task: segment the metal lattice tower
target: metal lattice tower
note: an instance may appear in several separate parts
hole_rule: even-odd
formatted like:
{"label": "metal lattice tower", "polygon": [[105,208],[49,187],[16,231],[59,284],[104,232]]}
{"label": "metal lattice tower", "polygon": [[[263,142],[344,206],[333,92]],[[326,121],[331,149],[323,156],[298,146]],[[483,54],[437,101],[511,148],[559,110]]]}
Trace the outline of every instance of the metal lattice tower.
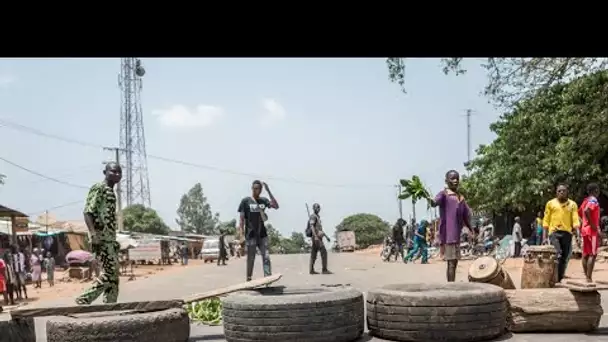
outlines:
{"label": "metal lattice tower", "polygon": [[140,204],[149,207],[151,206],[147,165],[147,160],[143,117],[140,96],[142,88],[142,78],[145,72],[138,58],[121,58],[121,71],[119,75],[119,85],[121,89],[121,114],[120,137],[120,148],[123,155],[122,161],[123,171],[123,187],[122,192],[125,205]]}

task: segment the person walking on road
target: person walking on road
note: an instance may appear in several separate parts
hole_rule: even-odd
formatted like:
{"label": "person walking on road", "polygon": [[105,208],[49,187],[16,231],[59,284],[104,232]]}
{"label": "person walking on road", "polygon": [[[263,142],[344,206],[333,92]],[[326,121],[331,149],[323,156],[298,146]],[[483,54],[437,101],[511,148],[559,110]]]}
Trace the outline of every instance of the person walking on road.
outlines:
{"label": "person walking on road", "polygon": [[219,252],[217,264],[218,266],[222,265],[225,266],[226,264],[227,257],[227,253],[225,241],[225,235],[226,235],[224,230],[221,230],[218,242],[218,246]]}
{"label": "person walking on road", "polygon": [[404,229],[403,229],[406,224],[405,220],[399,218],[395,224],[392,229],[393,241],[395,245],[395,251],[396,249],[395,258],[396,261],[399,256],[405,262],[404,257],[405,259],[404,252],[405,244]]}
{"label": "person walking on road", "polygon": [[568,198],[568,187],[564,184],[558,184],[556,192],[556,197],[546,203],[543,222],[543,228],[549,235],[549,241],[555,247],[557,255],[557,281],[559,282],[564,278],[568,260],[572,247],[572,234],[578,232],[580,222],[579,220],[577,204]]}
{"label": "person walking on road", "polygon": [[99,277],[96,277],[92,286],[84,291],[76,300],[76,304],[83,305],[90,304],[102,294],[104,303],[117,303],[119,291],[119,252],[120,246],[116,239],[117,224],[116,219],[116,196],[113,188],[122,179],[122,168],[116,163],[107,163],[103,173],[105,177],[103,181],[92,186],[87,196],[84,212],[84,218],[90,234],[92,251],[100,259],[102,271]]}
{"label": "person walking on road", "polygon": [[415,260],[413,259],[419,255],[422,257],[421,264],[428,264],[428,249],[426,238],[426,234],[429,224],[426,220],[422,220],[418,226],[417,230],[415,231],[414,242],[414,247],[412,248],[404,259],[406,263]]}
{"label": "person walking on road", "polygon": [[440,217],[439,238],[440,236],[440,251],[447,263],[447,270],[446,274],[448,283],[455,281],[457,267],[460,256],[460,235],[464,226],[470,227],[470,210],[464,198],[459,191],[459,173],[454,170],[449,170],[445,176],[446,188],[437,194],[434,199],[428,199],[432,207],[439,207]]}
{"label": "person walking on road", "polygon": [[522,229],[520,223],[520,217],[515,217],[514,222],[515,220],[514,226],[513,224],[512,236],[514,244],[514,252],[513,256],[514,258],[518,258],[519,257],[521,253],[523,235],[522,237]]}
{"label": "person walking on road", "polygon": [[[268,247],[268,237],[265,225],[267,218],[265,210],[269,208],[278,209],[279,207],[278,203],[271,192],[267,184],[255,179],[252,185],[252,195],[242,199],[238,208],[240,216],[239,229],[240,236],[245,238],[247,253],[246,280],[250,281],[252,277],[254,264],[256,255],[256,251],[258,248],[263,260],[263,265],[264,277],[271,276],[271,263]],[[263,188],[268,192],[270,199],[260,196],[262,192]]]}
{"label": "person walking on road", "polygon": [[600,189],[598,185],[594,183],[592,183],[587,186],[587,191],[588,197],[585,198],[579,209],[579,215],[582,219],[582,226],[581,230],[582,242],[582,265],[584,273],[585,273],[587,282],[593,282],[592,277],[596,259],[601,242],[600,214],[600,210],[598,198],[600,194]]}
{"label": "person walking on road", "polygon": [[322,262],[322,274],[333,274],[328,269],[328,255],[323,240],[325,238],[330,241],[323,231],[320,216],[321,206],[317,203],[313,203],[313,212],[310,216],[309,220],[309,224],[312,235],[311,234],[312,242],[310,259],[309,272],[312,275],[319,273],[315,271],[314,267],[317,257],[320,251]]}

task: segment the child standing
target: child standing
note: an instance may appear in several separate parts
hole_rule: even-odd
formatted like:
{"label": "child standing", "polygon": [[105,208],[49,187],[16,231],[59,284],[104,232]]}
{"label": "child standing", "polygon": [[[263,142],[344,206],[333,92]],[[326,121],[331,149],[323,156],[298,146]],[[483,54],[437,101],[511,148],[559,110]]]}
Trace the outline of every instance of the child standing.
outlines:
{"label": "child standing", "polygon": [[460,235],[464,226],[471,227],[469,222],[470,214],[470,210],[459,190],[459,173],[454,170],[449,170],[445,176],[446,188],[437,194],[435,198],[430,200],[430,204],[434,207],[438,206],[440,213],[440,221],[439,232],[441,253],[447,262],[447,270],[446,274],[448,282],[454,282],[455,280],[458,261],[460,257]]}
{"label": "child standing", "polygon": [[47,280],[50,286],[53,287],[54,285],[54,277],[55,261],[50,252],[47,252],[46,257],[44,261],[47,275]]}

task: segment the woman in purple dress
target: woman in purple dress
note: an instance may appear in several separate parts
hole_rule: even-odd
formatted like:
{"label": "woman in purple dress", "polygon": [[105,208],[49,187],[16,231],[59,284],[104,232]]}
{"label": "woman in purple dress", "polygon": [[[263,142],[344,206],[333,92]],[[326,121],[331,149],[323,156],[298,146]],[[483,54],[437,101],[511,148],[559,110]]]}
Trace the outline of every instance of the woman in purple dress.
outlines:
{"label": "woman in purple dress", "polygon": [[464,198],[459,191],[459,173],[454,170],[450,170],[445,175],[446,188],[437,194],[433,200],[431,200],[431,205],[434,207],[438,206],[440,215],[439,234],[441,252],[447,263],[447,270],[446,274],[448,282],[454,282],[455,280],[458,261],[460,257],[460,238],[463,227],[470,228],[470,210]]}

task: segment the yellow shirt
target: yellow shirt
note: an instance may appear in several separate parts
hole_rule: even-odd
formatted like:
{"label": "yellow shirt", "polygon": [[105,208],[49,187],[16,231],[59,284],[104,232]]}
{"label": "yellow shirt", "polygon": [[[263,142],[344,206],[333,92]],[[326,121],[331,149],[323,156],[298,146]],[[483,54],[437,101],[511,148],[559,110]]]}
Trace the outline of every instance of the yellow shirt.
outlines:
{"label": "yellow shirt", "polygon": [[562,204],[558,199],[553,199],[548,201],[545,208],[545,212],[543,222],[543,227],[548,230],[549,234],[550,234],[557,230],[571,233],[574,227],[578,228],[580,225],[577,205],[574,201],[570,200]]}

